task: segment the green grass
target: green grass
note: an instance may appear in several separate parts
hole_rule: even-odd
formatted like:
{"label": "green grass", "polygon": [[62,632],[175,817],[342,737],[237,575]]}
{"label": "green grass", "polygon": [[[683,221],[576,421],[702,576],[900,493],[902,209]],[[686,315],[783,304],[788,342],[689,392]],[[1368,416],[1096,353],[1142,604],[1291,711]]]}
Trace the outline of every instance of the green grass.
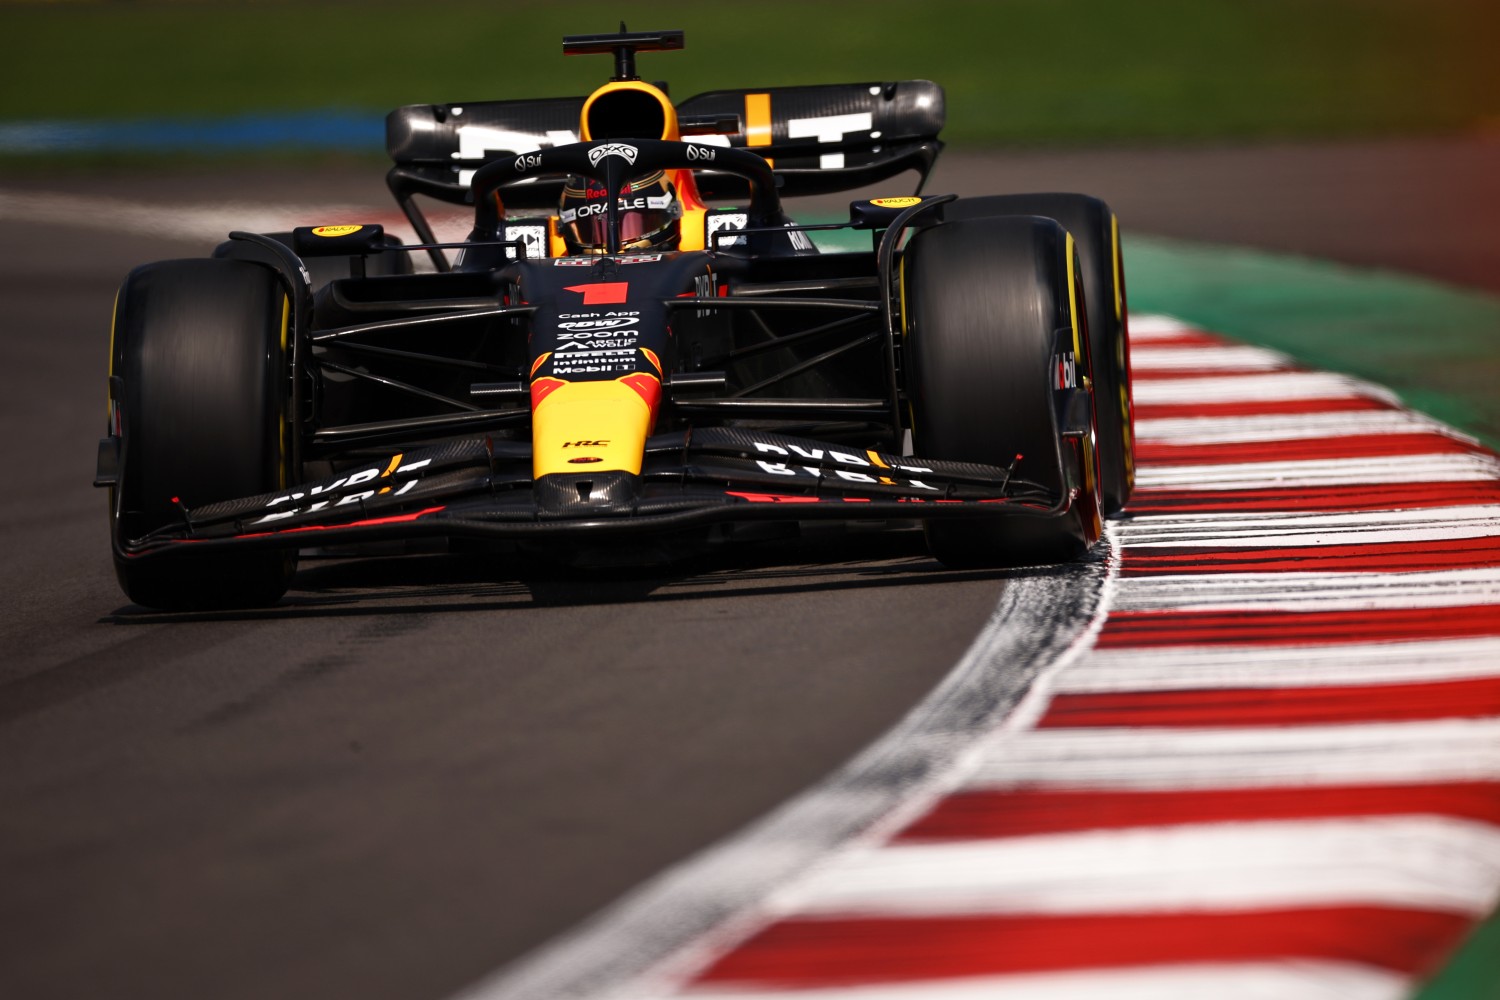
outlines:
{"label": "green grass", "polygon": [[1268,254],[1241,248],[1206,246],[1155,237],[1128,238],[1125,255],[1130,306],[1140,312],[1166,312],[1217,332],[1285,352],[1309,367],[1353,374],[1396,390],[1407,404],[1483,439],[1491,448],[1500,448],[1500,398],[1493,390],[1500,373],[1500,299],[1420,279],[1292,256]]}
{"label": "green grass", "polygon": [[669,79],[677,96],[723,87],[909,78],[936,79],[949,91],[949,139],[970,144],[1032,143],[1389,134],[1500,127],[1500,68],[1492,47],[1500,32],[1500,5],[1491,0],[1009,0],[762,1],[753,4],[542,2],[531,0],[432,0],[428,2],[138,2],[0,3],[0,33],[8,42],[0,70],[0,120],[187,115],[330,107],[385,111],[400,104],[583,93],[608,75],[607,57],[561,57],[561,35],[610,31],[624,15],[634,29],[677,27],[687,30],[687,50],[642,56],[643,76]]}

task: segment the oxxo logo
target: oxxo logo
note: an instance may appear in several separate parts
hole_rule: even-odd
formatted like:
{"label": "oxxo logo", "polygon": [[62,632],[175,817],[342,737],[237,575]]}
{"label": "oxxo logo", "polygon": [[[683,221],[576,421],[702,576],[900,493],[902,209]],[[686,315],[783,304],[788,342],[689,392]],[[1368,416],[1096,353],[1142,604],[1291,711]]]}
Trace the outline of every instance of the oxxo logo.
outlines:
{"label": "oxxo logo", "polygon": [[689,161],[702,161],[711,162],[716,159],[716,150],[711,147],[704,146],[697,144],[689,144],[687,148],[686,157]]}
{"label": "oxxo logo", "polygon": [[570,442],[565,442],[562,447],[567,448],[606,447],[611,443],[607,440],[582,440]]}
{"label": "oxxo logo", "polygon": [[596,146],[588,152],[588,157],[591,165],[596,167],[603,158],[609,156],[616,156],[625,159],[628,164],[634,164],[638,154],[638,149],[630,145],[618,143],[611,143],[600,146]]}
{"label": "oxxo logo", "polygon": [[534,152],[518,156],[514,162],[513,169],[519,172],[524,171],[540,166],[542,159],[541,152]]}

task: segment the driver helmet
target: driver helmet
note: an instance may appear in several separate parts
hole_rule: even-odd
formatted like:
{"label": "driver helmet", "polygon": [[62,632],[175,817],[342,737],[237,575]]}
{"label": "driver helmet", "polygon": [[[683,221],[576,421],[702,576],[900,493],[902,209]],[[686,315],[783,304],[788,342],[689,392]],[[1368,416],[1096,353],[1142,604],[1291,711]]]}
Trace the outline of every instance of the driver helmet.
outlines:
{"label": "driver helmet", "polygon": [[[621,188],[618,204],[620,224],[620,252],[625,253],[676,248],[679,242],[682,205],[664,170],[629,182]],[[607,188],[600,181],[571,175],[565,185],[559,208],[559,230],[570,254],[604,254],[607,246]]]}

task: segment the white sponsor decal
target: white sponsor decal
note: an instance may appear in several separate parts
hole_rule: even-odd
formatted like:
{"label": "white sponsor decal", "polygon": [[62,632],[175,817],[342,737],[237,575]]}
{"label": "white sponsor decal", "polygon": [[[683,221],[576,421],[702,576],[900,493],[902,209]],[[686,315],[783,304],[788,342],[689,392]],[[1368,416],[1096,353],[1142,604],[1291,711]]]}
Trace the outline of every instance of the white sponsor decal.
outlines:
{"label": "white sponsor decal", "polygon": [[[738,230],[746,228],[748,224],[748,216],[744,213],[722,213],[707,215],[707,232],[710,246],[714,245],[713,234],[721,230]],[[738,236],[718,240],[718,246],[731,246],[742,245],[746,242],[744,236]]]}
{"label": "white sponsor decal", "polygon": [[873,128],[872,114],[868,112],[827,116],[788,120],[788,139],[815,137],[821,142],[830,143],[842,142],[845,134],[869,131]]}
{"label": "white sponsor decal", "polygon": [[[635,354],[635,348],[632,341],[625,341],[626,346],[621,348],[597,349],[593,343],[587,342],[571,342],[560,345],[554,357],[572,360],[588,357],[617,358],[633,358]],[[568,355],[563,355],[562,351],[569,351]]]}
{"label": "white sponsor decal", "polygon": [[1074,355],[1071,351],[1054,355],[1053,360],[1054,382],[1054,389],[1060,389],[1072,388],[1077,386],[1076,365]]}
{"label": "white sponsor decal", "polygon": [[558,348],[559,352],[566,350],[581,351],[587,350],[632,347],[637,343],[637,338],[632,334],[625,336],[605,338],[598,338],[588,334],[570,334],[564,333],[559,337],[585,337],[589,339],[564,341]]}
{"label": "white sponsor decal", "polygon": [[[620,211],[651,209],[664,209],[670,207],[672,198],[669,194],[658,196],[639,196],[631,198],[624,197],[618,198],[618,207]],[[605,201],[585,203],[575,209],[565,209],[560,212],[560,222],[570,223],[581,219],[603,214],[608,210]]]}
{"label": "white sponsor decal", "polygon": [[[504,230],[504,239],[508,241],[518,241],[524,244],[521,256],[530,259],[541,259],[546,257],[545,247],[547,235],[545,226],[523,225],[519,226],[506,226]],[[507,248],[507,255],[516,252],[511,248]]]}
{"label": "white sponsor decal", "polygon": [[576,331],[611,330],[635,325],[639,323],[639,319],[632,317],[607,317],[564,321],[558,324],[562,330]]}
{"label": "white sponsor decal", "polygon": [[615,156],[625,159],[628,164],[634,164],[638,154],[638,149],[630,145],[618,143],[611,143],[597,146],[590,150],[588,155],[591,165],[596,166],[604,157]]}
{"label": "white sponsor decal", "polygon": [[[795,466],[784,463],[776,463],[758,459],[756,463],[765,473],[784,476],[805,476],[822,481],[830,474],[849,482],[874,484],[880,482],[880,478],[864,473],[842,469],[824,470],[816,466]],[[938,492],[938,488],[913,479],[898,483],[886,478],[887,484],[896,485]]]}
{"label": "white sponsor decal", "polygon": [[[305,508],[295,507],[270,513],[251,523],[257,525],[287,518],[300,514],[317,512],[329,507],[357,503],[377,495],[380,491],[370,490],[344,496],[337,501],[320,500]],[[362,471],[324,487],[313,487],[306,493],[296,492],[273,499],[267,506],[274,506],[292,500],[299,500],[309,495],[316,495],[329,492],[351,484],[365,483],[381,475],[381,469]],[[389,495],[393,497],[402,495],[417,485],[417,479],[407,480],[399,489],[391,491]],[[412,468],[428,465],[428,460],[413,464]]]}
{"label": "white sponsor decal", "polygon": [[627,363],[587,364],[570,364],[554,363],[552,370],[554,375],[594,374],[603,373],[629,373],[635,371],[634,365]]}
{"label": "white sponsor decal", "polygon": [[[826,455],[832,460],[840,463],[868,467],[873,465],[863,456],[848,452],[818,448],[805,448],[796,444],[789,444],[785,447],[770,443],[757,441],[754,446],[759,453],[801,458],[812,461],[820,461]],[[929,473],[933,470],[928,467],[922,467],[895,462],[891,462],[889,468],[903,472],[916,473]]]}
{"label": "white sponsor decal", "polygon": [[574,132],[566,130],[549,130],[544,133],[531,133],[512,131],[481,126],[464,125],[457,128],[458,149],[453,158],[457,160],[470,161],[484,160],[489,154],[503,151],[532,153],[549,144],[555,146],[576,142],[578,137]]}
{"label": "white sponsor decal", "polygon": [[690,161],[703,161],[712,162],[716,159],[717,151],[712,148],[707,146],[689,145],[687,149],[687,159]]}

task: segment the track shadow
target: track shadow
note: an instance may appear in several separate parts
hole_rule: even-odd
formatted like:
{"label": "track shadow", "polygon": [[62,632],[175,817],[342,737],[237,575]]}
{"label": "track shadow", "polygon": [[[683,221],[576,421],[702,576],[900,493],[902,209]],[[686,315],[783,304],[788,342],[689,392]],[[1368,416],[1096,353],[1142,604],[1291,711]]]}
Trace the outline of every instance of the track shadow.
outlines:
{"label": "track shadow", "polygon": [[738,542],[692,553],[592,552],[587,566],[552,556],[523,553],[436,553],[416,555],[306,555],[291,590],[279,604],[270,608],[203,612],[157,612],[130,604],[98,619],[101,623],[121,625],[475,612],[546,607],[688,601],[886,587],[933,586],[1046,574],[1048,569],[949,571],[927,555],[920,530],[892,531],[827,531],[795,538],[769,538],[750,543]]}

